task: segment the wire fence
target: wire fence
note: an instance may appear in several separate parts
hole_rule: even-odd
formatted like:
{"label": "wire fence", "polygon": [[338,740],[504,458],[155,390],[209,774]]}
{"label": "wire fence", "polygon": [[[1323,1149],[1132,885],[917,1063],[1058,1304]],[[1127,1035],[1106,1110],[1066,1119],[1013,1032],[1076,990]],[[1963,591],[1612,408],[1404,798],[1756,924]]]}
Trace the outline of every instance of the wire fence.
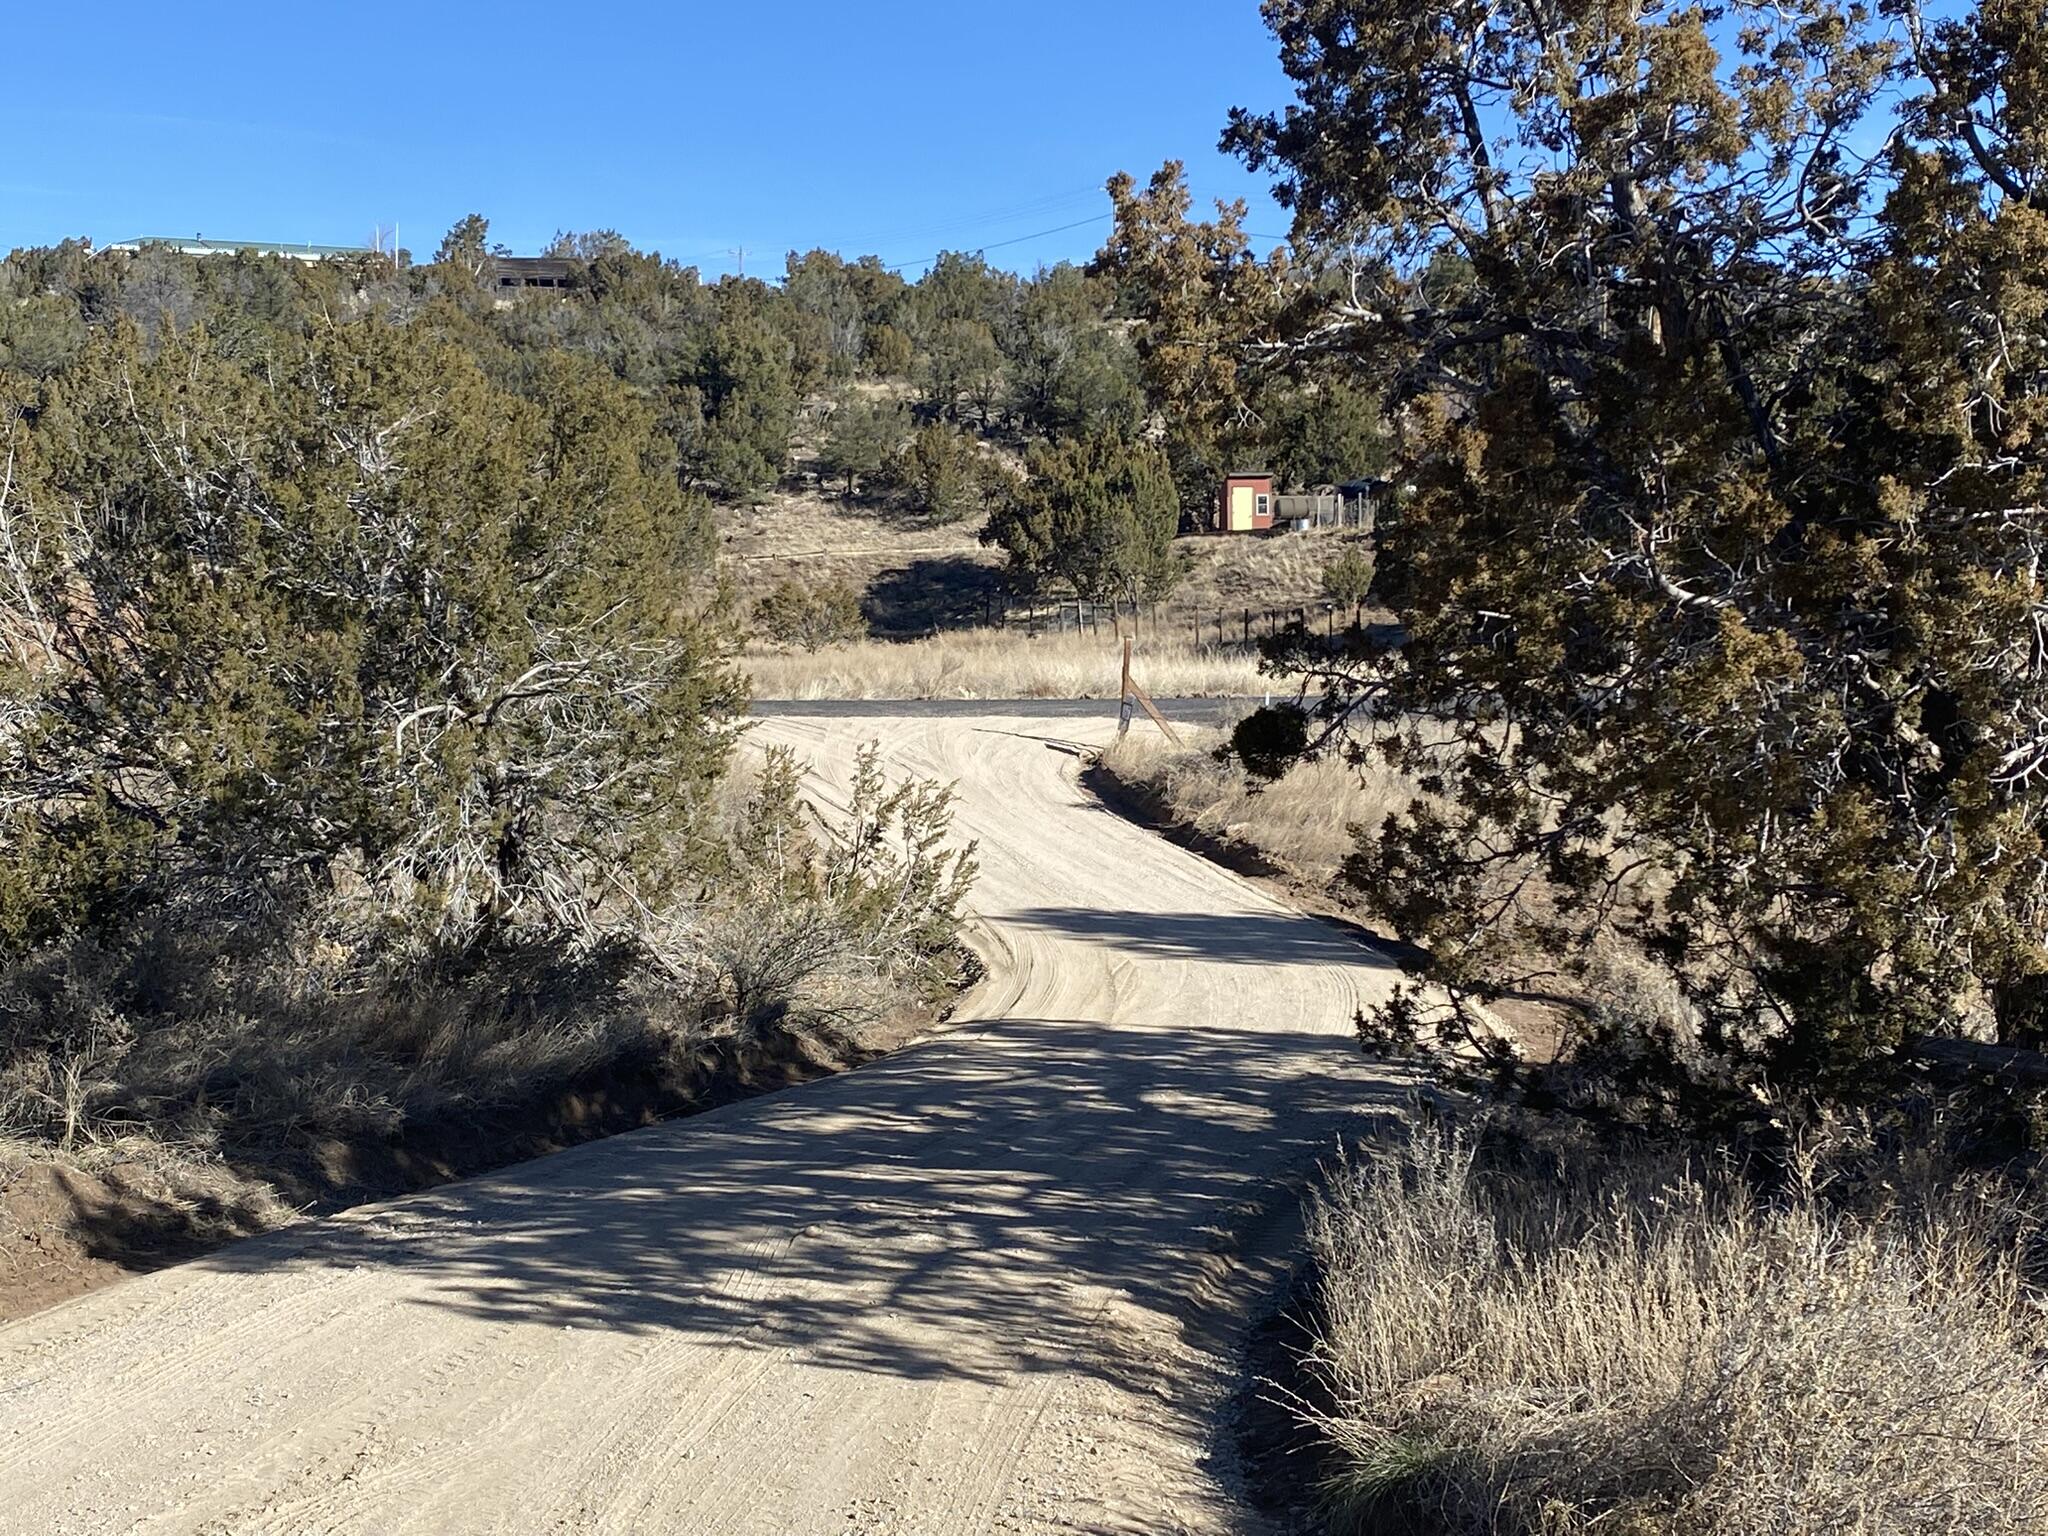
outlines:
{"label": "wire fence", "polygon": [[984,595],[982,619],[986,627],[1020,631],[1025,638],[1065,634],[1149,634],[1160,639],[1185,634],[1196,648],[1247,648],[1294,625],[1333,637],[1341,631],[1356,631],[1365,625],[1365,606],[1324,602],[1287,606],[1196,611],[1137,600],[1098,602],[1083,600],[1029,601],[993,592]]}

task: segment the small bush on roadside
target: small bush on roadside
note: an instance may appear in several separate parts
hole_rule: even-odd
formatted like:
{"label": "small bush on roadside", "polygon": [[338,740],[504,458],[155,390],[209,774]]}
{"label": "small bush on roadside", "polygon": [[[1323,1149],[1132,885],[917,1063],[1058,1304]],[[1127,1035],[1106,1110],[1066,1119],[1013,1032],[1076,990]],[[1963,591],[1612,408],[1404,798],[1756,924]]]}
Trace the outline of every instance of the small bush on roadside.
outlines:
{"label": "small bush on roadside", "polygon": [[755,623],[762,633],[775,642],[811,653],[836,643],[860,637],[866,630],[858,593],[845,582],[833,582],[811,587],[792,579],[785,579],[757,602],[754,612]]}
{"label": "small bush on roadside", "polygon": [[858,753],[844,813],[828,822],[813,815],[799,794],[797,761],[785,750],[774,748],[733,826],[709,899],[668,911],[650,930],[649,950],[733,1034],[749,1041],[803,1013],[806,1026],[823,1021],[842,1028],[872,1014],[877,997],[935,1000],[959,977],[959,911],[975,871],[974,848],[949,848],[952,792],[930,780],[887,784],[876,747]]}

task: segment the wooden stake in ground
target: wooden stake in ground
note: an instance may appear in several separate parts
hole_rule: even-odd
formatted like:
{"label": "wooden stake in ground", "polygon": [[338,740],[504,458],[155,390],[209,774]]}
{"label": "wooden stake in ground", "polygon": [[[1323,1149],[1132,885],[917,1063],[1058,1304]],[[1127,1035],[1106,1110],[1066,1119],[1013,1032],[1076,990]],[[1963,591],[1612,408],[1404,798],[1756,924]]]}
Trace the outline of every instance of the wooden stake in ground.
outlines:
{"label": "wooden stake in ground", "polygon": [[1132,677],[1133,639],[1127,635],[1123,640],[1121,701],[1118,737],[1126,736],[1132,722],[1134,704],[1143,709],[1148,716],[1174,744],[1181,745],[1181,737],[1158,710],[1148,693]]}

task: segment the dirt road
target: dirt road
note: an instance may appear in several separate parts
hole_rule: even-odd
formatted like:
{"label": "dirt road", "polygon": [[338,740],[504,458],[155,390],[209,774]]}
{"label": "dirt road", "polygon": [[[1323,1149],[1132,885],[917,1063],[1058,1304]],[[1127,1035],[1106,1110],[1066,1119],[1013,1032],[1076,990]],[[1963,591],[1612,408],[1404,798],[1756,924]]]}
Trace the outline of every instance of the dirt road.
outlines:
{"label": "dirt road", "polygon": [[1114,721],[1017,716],[881,718],[846,714],[770,719],[761,732],[812,755],[829,798],[861,739],[883,739],[892,768],[958,779],[961,829],[982,841],[975,939],[992,969],[961,1029],[849,1074],[237,1246],[0,1329],[0,1532],[399,1532],[899,1533],[1220,1531],[1249,1527],[1232,1503],[1233,1449],[1222,1423],[1244,1299],[1291,1220],[1297,1179],[1339,1132],[1393,1097],[1350,1047],[1352,1011],[1393,977],[1353,941],[1097,807],[1076,782],[1075,743],[1106,740]]}

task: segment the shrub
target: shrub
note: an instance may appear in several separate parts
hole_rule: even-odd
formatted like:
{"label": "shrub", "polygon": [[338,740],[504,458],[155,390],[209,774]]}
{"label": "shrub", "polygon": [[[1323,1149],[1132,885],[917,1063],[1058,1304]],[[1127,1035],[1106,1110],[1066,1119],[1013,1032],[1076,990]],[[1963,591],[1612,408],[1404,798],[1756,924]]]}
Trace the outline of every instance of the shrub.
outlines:
{"label": "shrub", "polygon": [[1375,562],[1371,551],[1357,544],[1350,544],[1326,563],[1321,574],[1321,587],[1325,597],[1345,607],[1355,608],[1367,601],[1375,571]]}
{"label": "shrub", "polygon": [[828,645],[858,637],[866,631],[858,593],[845,582],[832,582],[813,587],[787,578],[756,603],[754,614],[757,627],[775,642],[814,653]]}
{"label": "shrub", "polygon": [[737,819],[709,899],[671,909],[648,931],[652,954],[710,1003],[732,1033],[748,1041],[790,1022],[793,1009],[840,1025],[872,1011],[876,998],[937,997],[958,977],[960,907],[975,871],[974,848],[949,848],[952,791],[929,781],[885,782],[876,746],[859,751],[843,816],[817,818],[799,795],[797,762],[786,749],[773,749]]}
{"label": "shrub", "polygon": [[722,802],[698,852],[702,877],[685,899],[635,890],[608,924],[577,939],[506,944],[458,963],[400,948],[346,896],[266,913],[260,922],[214,905],[206,891],[119,927],[50,944],[0,969],[0,1134],[70,1152],[99,1141],[138,1135],[206,1154],[231,1150],[248,1168],[278,1171],[318,1136],[387,1138],[452,1113],[538,1103],[592,1071],[627,1070],[644,1079],[802,1036],[851,1037],[867,1019],[937,998],[959,975],[959,909],[974,872],[973,850],[950,847],[951,795],[927,780],[888,784],[872,749],[860,755],[844,817],[820,819],[801,796],[797,763],[778,751],[749,789]]}

